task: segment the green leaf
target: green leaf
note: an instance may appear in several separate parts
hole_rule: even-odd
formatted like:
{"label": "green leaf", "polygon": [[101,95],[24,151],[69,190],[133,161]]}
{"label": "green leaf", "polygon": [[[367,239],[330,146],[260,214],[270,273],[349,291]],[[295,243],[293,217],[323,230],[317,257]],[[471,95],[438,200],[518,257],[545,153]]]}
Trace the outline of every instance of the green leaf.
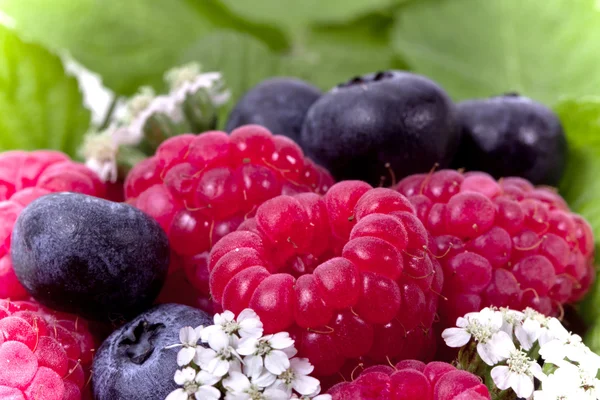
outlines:
{"label": "green leaf", "polygon": [[600,93],[600,53],[597,39],[600,35],[600,11],[595,0],[555,0],[545,1],[501,0],[440,0],[408,2],[398,13],[393,36],[393,46],[415,70],[439,82],[456,99],[494,95],[510,91],[517,91],[552,106],[562,96],[594,95]]}
{"label": "green leaf", "polygon": [[299,0],[222,0],[232,11],[249,19],[279,26],[300,35],[309,24],[323,22],[343,22],[373,11],[386,8],[400,2],[399,0],[371,0],[367,1],[361,0]]}
{"label": "green leaf", "polygon": [[0,9],[16,20],[16,29],[28,38],[52,49],[67,49],[76,60],[102,76],[106,86],[123,95],[133,94],[140,85],[151,85],[160,90],[163,84],[162,77],[164,72],[175,65],[186,49],[219,27],[225,27],[251,33],[266,40],[275,48],[284,48],[288,45],[285,38],[276,29],[246,22],[231,13],[217,0],[52,0],[0,0]]}
{"label": "green leaf", "polygon": [[[600,96],[583,98],[564,100],[555,107],[566,133],[569,146],[567,167],[560,186],[560,191],[569,204],[572,210],[584,216],[591,225],[596,239],[597,257],[600,243],[600,181],[597,176],[600,169]],[[582,317],[589,323],[593,323],[600,314],[600,281],[598,278],[581,306]],[[600,340],[598,336],[595,341]]]}
{"label": "green leaf", "polygon": [[12,149],[32,149],[45,148],[61,150],[74,157],[81,138],[88,128],[90,120],[90,112],[83,107],[83,101],[76,79],[66,75],[60,59],[38,46],[22,42],[14,33],[0,25],[0,91],[0,151]]}

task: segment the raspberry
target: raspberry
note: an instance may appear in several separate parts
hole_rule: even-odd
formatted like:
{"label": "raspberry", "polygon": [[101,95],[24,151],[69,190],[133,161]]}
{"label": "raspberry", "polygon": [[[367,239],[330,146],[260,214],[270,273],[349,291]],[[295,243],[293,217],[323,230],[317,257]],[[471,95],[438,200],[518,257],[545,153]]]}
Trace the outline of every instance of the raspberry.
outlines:
{"label": "raspberry", "polygon": [[374,400],[451,400],[458,399],[481,400],[490,399],[490,395],[486,386],[481,382],[480,378],[466,371],[456,369],[453,365],[443,362],[436,361],[426,364],[417,360],[404,360],[396,364],[393,368],[388,365],[377,365],[366,368],[352,381],[340,383],[332,387],[328,392],[332,396],[332,400],[349,400],[353,399]]}
{"label": "raspberry", "polygon": [[51,311],[36,303],[28,301],[18,301],[0,300],[0,394],[2,398],[17,399],[79,400],[88,395],[89,389],[84,387],[89,379],[90,368],[95,348],[95,341],[84,320],[72,315]]}
{"label": "raspberry", "polygon": [[247,307],[254,309],[262,319],[266,333],[288,330],[295,338],[300,355],[309,358],[319,376],[333,375],[345,368],[354,368],[359,363],[430,357],[434,342],[431,329],[443,280],[440,264],[424,248],[429,239],[424,227],[415,214],[413,207],[405,197],[390,189],[375,188],[361,181],[346,181],[335,184],[323,197],[313,193],[279,196],[268,200],[258,207],[255,217],[248,220],[236,231],[226,236],[212,248],[208,264],[210,291],[214,301],[224,308],[237,313]]}
{"label": "raspberry", "polygon": [[399,182],[396,190],[408,197],[418,210],[419,218],[433,235],[432,249],[444,269],[445,283],[442,294],[449,299],[440,305],[440,316],[444,327],[453,325],[457,317],[487,306],[509,307],[520,310],[530,306],[547,315],[560,315],[564,303],[571,303],[583,298],[595,277],[593,265],[594,241],[590,226],[583,218],[570,212],[564,200],[552,189],[545,187],[535,187],[522,178],[504,178],[497,181],[485,173],[478,172],[462,173],[451,170],[442,170],[434,173],[413,175]]}
{"label": "raspberry", "polygon": [[44,150],[32,151],[34,152],[14,151],[5,152],[0,154],[0,298],[22,299],[27,297],[25,290],[18,281],[14,272],[10,255],[10,242],[13,225],[22,209],[35,199],[52,192],[67,191],[78,192],[104,198],[107,194],[105,185],[94,172],[83,165],[70,160],[65,154],[56,151]]}
{"label": "raspberry", "polygon": [[[208,301],[208,272],[204,261],[213,245],[230,232],[235,231],[243,221],[254,215],[258,206],[265,201],[281,194],[292,194],[304,192],[324,193],[334,183],[329,173],[304,156],[299,146],[286,137],[272,134],[265,128],[255,125],[248,125],[236,129],[229,135],[223,132],[211,131],[197,135],[185,134],[170,138],[161,144],[154,155],[135,166],[129,173],[125,182],[126,201],[136,206],[156,219],[168,234],[174,256],[167,282],[158,302],[176,301],[209,310],[213,307]],[[195,287],[194,296],[181,297],[181,285]]]}

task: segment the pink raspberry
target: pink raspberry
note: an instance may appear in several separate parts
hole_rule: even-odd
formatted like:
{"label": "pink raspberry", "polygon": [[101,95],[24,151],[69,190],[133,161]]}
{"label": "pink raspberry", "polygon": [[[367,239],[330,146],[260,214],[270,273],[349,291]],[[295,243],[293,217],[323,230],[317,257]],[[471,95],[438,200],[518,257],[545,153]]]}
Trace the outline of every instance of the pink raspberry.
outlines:
{"label": "pink raspberry", "polygon": [[105,197],[107,193],[106,185],[102,183],[95,173],[82,164],[72,161],[64,154],[56,151],[44,150],[32,151],[34,152],[14,151],[0,153],[0,298],[22,299],[28,295],[18,281],[14,272],[10,255],[10,239],[14,223],[23,208],[37,198],[52,192],[68,191],[82,193],[99,197]]}
{"label": "pink raspberry", "polygon": [[391,189],[373,188],[365,182],[345,181],[336,184],[323,196],[311,193],[275,197],[259,206],[255,217],[245,221],[239,229],[220,240],[210,252],[208,282],[213,300],[225,309],[238,313],[246,307],[253,308],[262,319],[266,333],[290,331],[295,338],[300,355],[309,358],[319,376],[338,375],[341,369],[355,367],[358,363],[429,357],[434,349],[434,337],[431,331],[443,278],[439,262],[424,249],[430,238],[407,199]]}
{"label": "pink raspberry", "polygon": [[95,341],[88,329],[86,321],[72,315],[52,311],[34,302],[0,300],[0,392],[1,398],[16,399],[77,400],[90,397],[88,383],[92,359],[95,349]]}
{"label": "pink raspberry", "polygon": [[508,307],[519,310],[530,307],[548,315],[560,315],[564,304],[579,301],[588,290],[595,277],[593,264],[594,240],[590,225],[581,217],[570,212],[564,200],[551,188],[533,186],[523,178],[504,178],[497,181],[485,173],[476,172],[463,174],[453,170],[442,170],[434,173],[414,175],[406,178],[398,184],[397,190],[409,198],[421,220],[434,237],[430,246],[443,267],[445,279],[443,294],[448,300],[440,303],[440,314],[443,326],[453,326],[457,317],[490,305]]}
{"label": "pink raspberry", "polygon": [[417,360],[406,360],[398,363],[393,367],[386,365],[378,365],[365,368],[353,381],[340,383],[332,387],[328,392],[332,396],[332,400],[475,400],[485,400],[491,398],[488,390],[479,377],[468,372],[456,369],[453,365],[437,361],[426,364]]}
{"label": "pink raspberry", "polygon": [[285,136],[273,135],[265,128],[255,125],[247,125],[234,130],[230,135],[219,131],[210,131],[198,135],[186,134],[170,138],[161,144],[154,156],[141,162],[130,171],[125,183],[126,201],[136,206],[156,219],[168,234],[173,254],[173,260],[169,278],[159,301],[164,302],[174,301],[211,310],[211,302],[207,300],[209,292],[206,261],[211,247],[228,233],[234,231],[246,219],[254,215],[258,206],[267,200],[279,195],[306,192],[324,193],[333,182],[328,172],[305,157],[299,146]]}

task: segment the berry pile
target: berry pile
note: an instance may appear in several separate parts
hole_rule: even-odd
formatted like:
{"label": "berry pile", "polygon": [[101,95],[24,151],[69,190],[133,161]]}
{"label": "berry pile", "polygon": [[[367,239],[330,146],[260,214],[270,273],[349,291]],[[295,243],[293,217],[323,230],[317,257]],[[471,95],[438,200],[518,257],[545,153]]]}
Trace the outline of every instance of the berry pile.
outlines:
{"label": "berry pile", "polygon": [[315,367],[315,375],[324,376],[337,373],[345,362],[355,366],[358,359],[380,362],[386,359],[428,358],[433,350],[431,330],[443,281],[441,268],[437,260],[424,250],[429,240],[428,234],[406,198],[391,189],[373,188],[365,182],[345,181],[334,185],[323,197],[312,193],[276,197],[263,203],[258,209],[255,217],[245,221],[237,232],[229,234],[213,247],[209,262],[211,296],[216,302],[236,314],[250,306],[260,317],[266,333],[289,331],[294,335],[300,355],[308,358]]}
{"label": "berry pile", "polygon": [[340,383],[331,388],[328,393],[332,396],[332,400],[350,400],[354,399],[371,400],[479,400],[491,399],[487,388],[481,381],[479,377],[468,372],[456,369],[453,365],[443,362],[434,361],[427,364],[417,360],[404,360],[396,364],[393,368],[388,365],[371,366],[363,370],[354,381]]}
{"label": "berry pile", "polygon": [[[164,302],[173,301],[209,308],[206,302],[208,292],[206,263],[207,253],[220,238],[233,231],[247,218],[253,216],[258,206],[266,200],[282,194],[292,194],[304,192],[324,193],[333,182],[329,174],[304,156],[301,149],[291,140],[285,136],[273,135],[265,128],[254,125],[248,125],[234,130],[231,135],[218,131],[205,132],[199,135],[185,134],[171,138],[162,143],[154,156],[140,163],[131,170],[125,182],[125,193],[127,201],[154,217],[168,234],[173,254],[170,275],[160,300]],[[195,292],[200,292],[200,298],[189,298]],[[188,298],[182,298],[182,294],[187,294]],[[191,282],[196,291],[189,287]]]}
{"label": "berry pile", "polygon": [[37,198],[52,192],[71,191],[99,197],[105,197],[107,193],[106,185],[102,183],[95,173],[82,164],[72,161],[63,153],[47,150],[40,150],[31,152],[17,151],[3,152],[0,156],[0,298],[22,299],[28,296],[24,288],[18,281],[14,272],[10,255],[11,234],[15,221],[24,207]]}
{"label": "berry pile", "polygon": [[89,389],[86,385],[89,379],[89,370],[95,350],[95,343],[85,321],[69,314],[58,313],[45,308],[34,302],[0,300],[0,398],[7,399],[81,400],[84,392],[89,396]]}
{"label": "berry pile", "polygon": [[564,200],[554,190],[544,187],[535,187],[522,178],[505,178],[498,181],[482,172],[462,174],[453,170],[442,170],[434,173],[413,175],[402,180],[396,190],[409,198],[419,217],[434,238],[431,249],[443,267],[445,279],[443,294],[449,299],[440,304],[440,313],[444,326],[452,325],[457,317],[490,305],[505,306],[519,310],[531,307],[547,315],[559,315],[564,304],[577,301],[586,293],[595,276],[593,264],[594,240],[590,226],[583,218],[570,212]]}

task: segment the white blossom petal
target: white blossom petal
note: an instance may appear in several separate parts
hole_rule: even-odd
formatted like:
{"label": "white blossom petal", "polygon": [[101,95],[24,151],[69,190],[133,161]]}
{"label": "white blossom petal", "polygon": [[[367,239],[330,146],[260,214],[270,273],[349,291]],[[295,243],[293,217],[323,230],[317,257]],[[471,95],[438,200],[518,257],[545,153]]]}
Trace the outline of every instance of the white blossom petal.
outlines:
{"label": "white blossom petal", "polygon": [[314,369],[314,367],[309,361],[307,358],[294,358],[290,360],[290,365],[293,370],[295,374],[304,375],[308,375],[312,373]]}
{"label": "white blossom petal", "polygon": [[533,379],[529,376],[522,374],[513,374],[512,379],[511,386],[519,398],[523,398],[527,399],[533,394],[534,388]]}
{"label": "white blossom petal", "polygon": [[244,365],[243,369],[245,375],[253,379],[259,376],[263,371],[263,367],[264,365],[262,356],[251,355],[244,358]]}
{"label": "white blossom petal", "polygon": [[195,378],[196,374],[196,370],[190,367],[188,367],[181,370],[177,370],[175,373],[174,377],[174,381],[180,386],[182,386],[189,382],[193,382]]}
{"label": "white blossom petal", "polygon": [[292,382],[292,387],[299,393],[303,395],[308,395],[314,393],[320,385],[320,381],[315,378],[308,376],[296,376]]}
{"label": "white blossom petal", "polygon": [[510,336],[505,331],[500,331],[493,334],[490,340],[486,344],[480,343],[477,346],[478,353],[484,362],[489,365],[494,365],[503,360],[507,359],[515,348],[514,344]]}
{"label": "white blossom petal", "polygon": [[276,375],[280,375],[282,373],[290,367],[290,362],[287,356],[284,352],[277,350],[272,350],[266,356],[264,362],[265,368],[270,372]]}
{"label": "white blossom petal", "polygon": [[443,331],[442,336],[447,346],[455,348],[463,346],[469,342],[471,338],[471,334],[468,333],[465,329],[461,328],[448,328]]}
{"label": "white blossom petal", "polygon": [[510,375],[508,366],[497,366],[491,369],[491,376],[495,385],[501,390],[507,390],[510,386],[509,377]]}
{"label": "white blossom petal", "polygon": [[195,346],[197,343],[197,339],[195,330],[191,327],[185,327],[180,330],[180,332],[179,336],[181,344]]}
{"label": "white blossom petal", "polygon": [[263,388],[270,387],[275,382],[277,377],[268,371],[267,370],[263,370],[263,372],[256,376],[251,379],[252,383],[258,386]]}
{"label": "white blossom petal", "polygon": [[217,351],[224,349],[230,344],[229,337],[223,330],[214,330],[208,337],[208,343],[211,348]]}
{"label": "white blossom petal", "polygon": [[281,350],[286,354],[286,356],[290,359],[291,359],[296,356],[297,352],[298,353],[297,349],[293,346],[289,347]]}
{"label": "white blossom petal", "polygon": [[460,328],[464,328],[468,326],[469,324],[469,322],[467,318],[463,317],[458,317],[456,322],[456,326]]}
{"label": "white blossom petal", "polygon": [[280,390],[274,389],[268,388],[270,389],[266,389],[263,393],[263,398],[266,400],[289,400],[289,395],[285,392]]}
{"label": "white blossom petal", "polygon": [[547,377],[542,368],[537,362],[533,362],[530,368],[530,371],[535,378],[541,381],[544,381]]}
{"label": "white blossom petal", "polygon": [[196,349],[192,347],[184,347],[178,352],[177,357],[177,362],[180,367],[183,366],[187,365],[193,360],[196,353]]}
{"label": "white blossom petal", "polygon": [[240,340],[237,346],[236,351],[241,355],[249,355],[254,353],[257,349],[258,342],[258,338],[251,337],[247,337]]}
{"label": "white blossom petal", "polygon": [[214,350],[205,348],[203,347],[199,347],[196,349],[196,353],[194,357],[194,362],[202,368],[205,369],[209,362],[215,358],[216,357],[216,353]]}
{"label": "white blossom petal", "polygon": [[227,389],[229,389],[235,392],[243,392],[249,388],[251,384],[248,378],[244,374],[237,372],[231,372],[227,378],[223,379],[223,386]]}
{"label": "white blossom petal", "polygon": [[530,350],[538,339],[541,334],[541,326],[539,322],[535,320],[531,319],[526,319],[522,324],[518,324],[515,329],[515,335],[517,339],[521,345],[525,350]]}
{"label": "white blossom petal", "polygon": [[204,370],[202,370],[197,373],[195,380],[196,382],[197,383],[201,385],[211,385],[211,386],[215,384],[221,380],[221,378],[211,374]]}
{"label": "white blossom petal", "polygon": [[229,371],[230,364],[229,361],[218,358],[213,358],[208,364],[205,369],[210,373],[216,376],[222,376],[226,375]]}
{"label": "white blossom petal", "polygon": [[281,350],[290,347],[294,344],[294,340],[290,338],[289,333],[285,332],[280,332],[273,335],[271,339],[269,339],[269,343],[273,349]]}
{"label": "white blossom petal", "polygon": [[202,385],[204,386],[199,387],[195,394],[195,396],[196,400],[217,400],[221,398],[221,394],[220,390],[212,386]]}
{"label": "white blossom petal", "polygon": [[227,310],[223,311],[225,312],[219,314],[219,313],[215,314],[214,319],[214,324],[217,325],[224,325],[234,320],[235,316],[231,311]]}
{"label": "white blossom petal", "polygon": [[170,393],[165,399],[166,400],[188,400],[188,395],[183,388],[179,388]]}
{"label": "white blossom petal", "polygon": [[224,333],[221,326],[217,325],[209,325],[211,326],[204,327],[200,332],[200,337],[202,341],[203,342],[207,343],[209,340],[210,336],[214,333],[219,331]]}

